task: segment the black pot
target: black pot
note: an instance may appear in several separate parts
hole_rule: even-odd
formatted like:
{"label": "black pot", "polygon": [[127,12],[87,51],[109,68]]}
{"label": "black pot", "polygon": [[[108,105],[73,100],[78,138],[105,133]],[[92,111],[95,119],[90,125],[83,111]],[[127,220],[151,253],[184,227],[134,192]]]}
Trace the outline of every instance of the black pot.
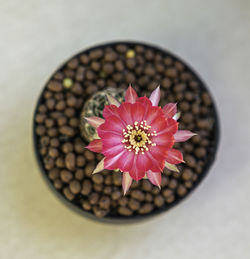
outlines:
{"label": "black pot", "polygon": [[[123,216],[112,215],[101,218],[96,217],[92,212],[85,211],[78,205],[66,199],[62,192],[58,191],[54,186],[52,182],[48,177],[47,171],[44,166],[42,156],[39,151],[39,137],[36,133],[36,125],[35,116],[38,111],[38,107],[43,101],[43,97],[47,83],[46,84],[38,100],[35,110],[33,122],[33,131],[34,149],[36,156],[37,161],[41,172],[45,180],[50,188],[59,199],[67,206],[73,210],[86,217],[103,222],[114,223],[128,223],[140,221],[144,219],[150,218],[159,214],[165,212],[176,205],[191,193],[199,184],[204,178],[208,172],[213,163],[215,158],[219,140],[219,123],[216,108],[213,101],[210,109],[210,113],[212,114],[214,121],[211,137],[213,145],[209,147],[208,154],[205,165],[203,167],[202,173],[200,173],[198,178],[193,184],[192,188],[189,189],[187,193],[184,197],[179,197],[173,202],[169,204],[165,204],[163,207],[155,209],[151,212],[147,214],[143,215]],[[73,56],[70,60],[74,57],[78,57],[84,53],[88,53],[93,50],[100,48],[113,47],[119,44],[122,44],[132,48],[137,45],[139,45],[152,50],[158,53],[160,53],[164,56],[171,57],[174,61],[178,61],[184,65],[187,71],[191,73],[199,84],[199,88],[202,92],[204,91],[210,93],[204,83],[197,74],[190,66],[185,63],[178,57],[167,51],[155,46],[150,45],[146,43],[136,42],[113,42],[93,47],[83,51]],[[60,67],[56,72],[60,70],[67,64],[69,60]],[[48,81],[49,82],[55,73],[54,73]]]}

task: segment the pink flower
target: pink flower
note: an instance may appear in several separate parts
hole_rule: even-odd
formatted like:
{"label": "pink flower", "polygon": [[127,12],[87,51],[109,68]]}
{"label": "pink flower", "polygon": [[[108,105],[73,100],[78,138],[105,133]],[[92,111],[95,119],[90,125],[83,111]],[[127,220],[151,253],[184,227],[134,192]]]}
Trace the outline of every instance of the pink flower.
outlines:
{"label": "pink flower", "polygon": [[86,148],[94,152],[102,153],[105,157],[99,163],[93,173],[97,173],[105,169],[113,170],[118,169],[123,173],[123,177],[122,186],[125,194],[129,188],[133,179],[137,181],[145,177],[153,184],[160,187],[161,181],[161,174],[165,166],[171,170],[178,171],[176,164],[183,162],[183,157],[181,152],[173,148],[174,143],[185,141],[196,134],[189,131],[183,130],[178,130],[178,122],[176,121],[179,116],[177,112],[176,104],[170,103],[166,105],[162,108],[158,106],[160,95],[160,88],[155,89],[149,98],[145,97],[138,97],[134,89],[130,85],[126,92],[125,101],[121,104],[111,96],[108,97],[110,105],[105,106],[103,113],[104,119],[96,117],[92,117],[86,118],[91,125],[96,128],[100,139],[93,140]]}

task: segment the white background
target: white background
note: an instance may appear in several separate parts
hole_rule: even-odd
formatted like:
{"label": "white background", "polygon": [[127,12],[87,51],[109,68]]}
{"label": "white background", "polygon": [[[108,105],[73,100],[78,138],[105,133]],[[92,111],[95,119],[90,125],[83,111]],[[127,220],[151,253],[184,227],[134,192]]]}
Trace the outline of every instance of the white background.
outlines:
{"label": "white background", "polygon": [[[155,1],[118,0],[91,1],[81,0],[46,0],[0,1],[0,200],[0,259],[44,258],[97,259],[153,258],[218,259],[250,258],[250,162],[249,155],[250,139],[249,135],[250,117],[250,0],[174,1],[159,0]],[[191,196],[180,205],[167,213],[149,221],[133,225],[106,225],[90,221],[75,214],[66,208],[48,189],[40,174],[33,155],[31,132],[33,110],[39,94],[45,82],[58,66],[72,55],[85,48],[95,44],[113,40],[141,40],[151,42],[168,49],[180,56],[194,67],[201,75],[210,88],[219,109],[222,131],[221,141],[217,160],[207,178]]]}

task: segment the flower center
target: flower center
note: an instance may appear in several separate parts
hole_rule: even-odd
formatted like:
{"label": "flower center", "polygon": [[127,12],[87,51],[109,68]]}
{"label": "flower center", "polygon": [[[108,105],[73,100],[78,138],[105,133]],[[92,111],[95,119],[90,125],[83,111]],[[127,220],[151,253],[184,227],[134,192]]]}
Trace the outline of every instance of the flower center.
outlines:
{"label": "flower center", "polygon": [[134,150],[137,155],[140,151],[142,155],[144,152],[149,150],[148,145],[155,146],[157,145],[151,141],[151,136],[157,136],[156,130],[152,132],[154,133],[150,133],[149,130],[152,126],[148,125],[146,120],[140,122],[140,124],[136,121],[135,120],[134,125],[127,125],[125,129],[123,129],[123,134],[124,138],[121,142],[125,144],[124,147],[129,151],[130,151]]}

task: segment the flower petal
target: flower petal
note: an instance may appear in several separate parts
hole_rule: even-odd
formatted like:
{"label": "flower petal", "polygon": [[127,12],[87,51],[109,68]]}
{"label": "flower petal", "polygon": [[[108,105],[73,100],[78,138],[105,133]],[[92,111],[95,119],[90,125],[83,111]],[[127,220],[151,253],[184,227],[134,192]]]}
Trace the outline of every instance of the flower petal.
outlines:
{"label": "flower petal", "polygon": [[175,103],[169,103],[165,105],[162,110],[163,110],[164,114],[166,118],[171,118],[176,114],[177,110],[177,104]]}
{"label": "flower petal", "polygon": [[92,117],[84,117],[90,125],[94,127],[94,128],[98,128],[99,126],[105,122],[105,120],[99,117],[94,116]]}
{"label": "flower petal", "polygon": [[160,188],[162,187],[160,186],[161,184],[162,173],[155,172],[149,171],[146,174],[150,182],[155,185],[159,187]]}
{"label": "flower petal", "polygon": [[126,173],[123,173],[122,180],[123,194],[125,195],[129,189],[131,185],[133,179],[132,178],[128,172],[124,172]]}
{"label": "flower petal", "polygon": [[91,141],[88,146],[85,147],[91,151],[99,153],[103,152],[102,151],[102,140],[100,139],[96,139],[92,141]]}
{"label": "flower petal", "polygon": [[137,157],[135,154],[133,165],[129,172],[130,176],[135,180],[137,181],[143,178],[144,177],[146,172],[141,170],[137,167]]}
{"label": "flower petal", "polygon": [[119,161],[120,157],[124,154],[125,150],[124,151],[119,153],[115,156],[111,156],[107,157],[104,158],[104,167],[105,169],[114,170],[118,168],[119,168]]}
{"label": "flower petal", "polygon": [[178,164],[184,162],[182,153],[178,150],[171,148],[173,149],[169,149],[168,152],[167,156],[166,161],[171,164]]}
{"label": "flower petal", "polygon": [[94,174],[98,173],[103,170],[104,170],[104,157],[97,165],[95,169],[92,174]]}
{"label": "flower petal", "polygon": [[104,132],[114,132],[122,136],[122,131],[125,127],[126,126],[118,117],[111,115],[113,116],[109,116],[101,126],[97,129],[99,137],[102,138],[103,138],[102,135]]}
{"label": "flower petal", "polygon": [[158,86],[151,94],[149,98],[152,103],[153,106],[158,106],[160,99],[160,86]]}
{"label": "flower petal", "polygon": [[138,98],[136,91],[133,89],[131,85],[130,85],[126,92],[125,99],[125,101],[131,103],[135,103],[137,98]]}
{"label": "flower petal", "polygon": [[175,142],[184,142],[192,137],[193,136],[198,134],[192,132],[188,130],[178,130],[174,135]]}
{"label": "flower petal", "polygon": [[106,94],[107,96],[107,98],[110,104],[114,105],[118,107],[120,106],[120,103],[112,96],[108,94]]}
{"label": "flower petal", "polygon": [[133,165],[134,161],[134,157],[135,155],[133,151],[129,152],[127,149],[126,152],[120,157],[119,162],[119,169],[123,172],[129,172]]}
{"label": "flower petal", "polygon": [[166,118],[167,125],[165,129],[159,132],[157,132],[157,135],[160,135],[168,133],[175,134],[177,132],[178,128],[178,124],[174,119],[170,118],[168,118],[167,120]]}
{"label": "flower petal", "polygon": [[171,164],[167,162],[165,162],[165,167],[170,170],[176,172],[180,173],[179,172],[179,170],[176,165]]}
{"label": "flower petal", "polygon": [[105,119],[110,116],[113,115],[118,115],[119,117],[117,110],[117,106],[110,104],[112,105],[106,105],[104,108],[103,112],[103,116]]}
{"label": "flower petal", "polygon": [[177,121],[180,117],[181,116],[181,112],[176,113],[173,117],[173,119]]}
{"label": "flower petal", "polygon": [[143,120],[145,112],[145,109],[141,103],[136,103],[131,105],[133,106],[131,107],[133,122],[137,121],[139,123]]}

